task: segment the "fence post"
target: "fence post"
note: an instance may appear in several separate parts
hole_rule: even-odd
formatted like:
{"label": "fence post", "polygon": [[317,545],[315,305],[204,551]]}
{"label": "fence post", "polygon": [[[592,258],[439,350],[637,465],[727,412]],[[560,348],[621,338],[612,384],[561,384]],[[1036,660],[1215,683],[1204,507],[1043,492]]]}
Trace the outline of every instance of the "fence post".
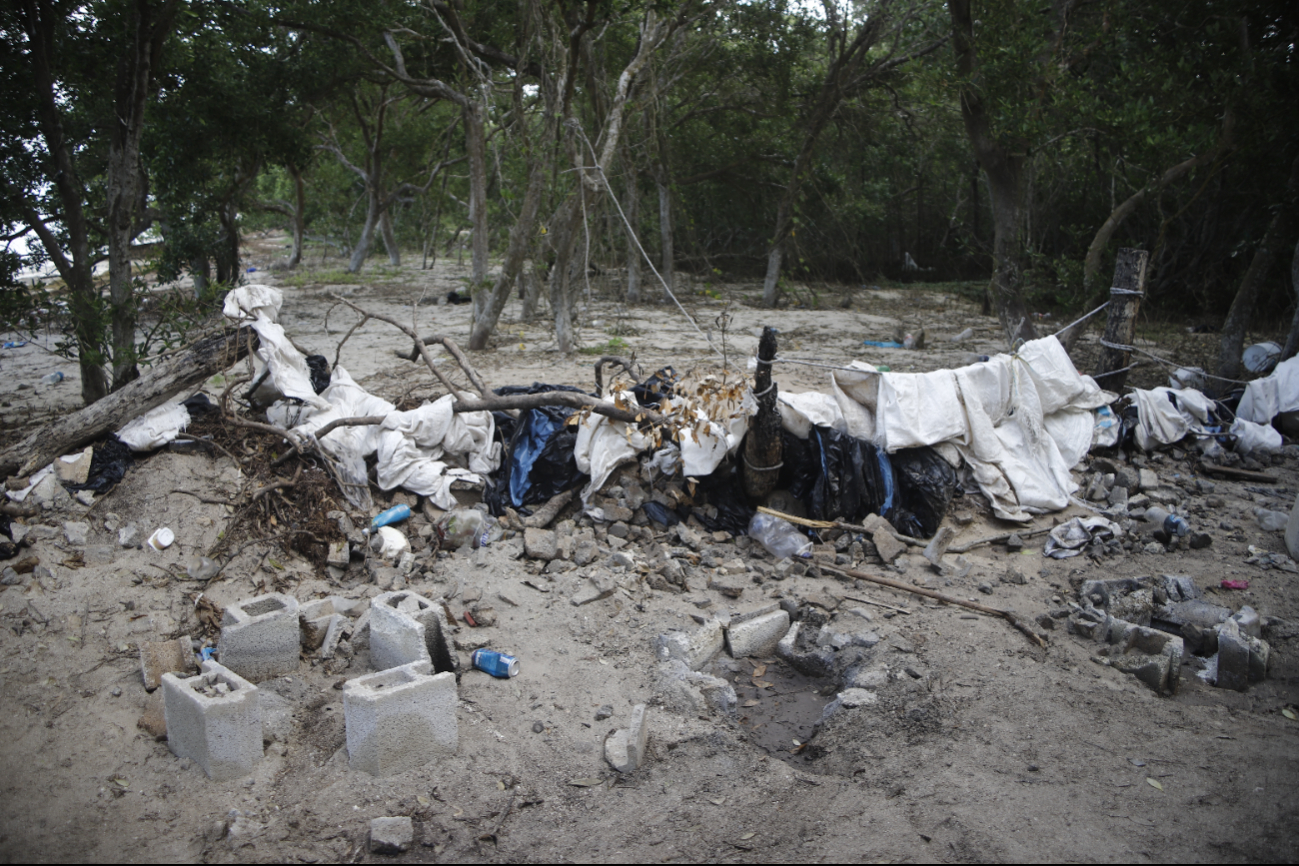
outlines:
{"label": "fence post", "polygon": [[1149,255],[1148,251],[1123,248],[1118,253],[1110,295],[1107,324],[1101,341],[1102,349],[1094,377],[1100,387],[1113,392],[1120,392],[1125,384],[1131,359],[1138,310],[1144,292]]}

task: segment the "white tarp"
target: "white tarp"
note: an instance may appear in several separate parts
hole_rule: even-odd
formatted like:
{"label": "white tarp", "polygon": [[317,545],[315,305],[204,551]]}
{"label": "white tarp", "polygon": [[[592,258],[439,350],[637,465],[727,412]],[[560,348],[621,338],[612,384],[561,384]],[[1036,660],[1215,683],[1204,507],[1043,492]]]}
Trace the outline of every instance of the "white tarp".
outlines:
{"label": "white tarp", "polygon": [[1144,450],[1150,450],[1158,446],[1176,443],[1189,434],[1207,435],[1206,426],[1212,421],[1213,401],[1197,390],[1189,388],[1175,389],[1168,387],[1159,387],[1149,390],[1133,389],[1131,399],[1138,412],[1138,424],[1134,431],[1134,441]]}
{"label": "white tarp", "polygon": [[[610,475],[617,467],[632,460],[651,445],[651,439],[634,426],[592,412],[580,423],[574,450],[576,464],[579,471],[590,475],[590,481],[582,490],[581,497],[584,503],[589,502],[590,496],[602,488]],[[635,395],[630,390],[620,392],[618,396],[624,405],[637,406]]]}
{"label": "white tarp", "polygon": [[777,407],[780,413],[783,428],[800,439],[807,439],[813,426],[831,427],[842,431],[845,427],[845,420],[837,402],[832,394],[820,392],[808,392],[792,394],[780,390],[777,395]]}
{"label": "white tarp", "polygon": [[304,355],[292,343],[276,320],[282,303],[282,295],[278,289],[262,285],[249,285],[237,288],[226,294],[223,309],[224,317],[241,324],[247,324],[259,334],[259,345],[255,353],[259,360],[270,369],[270,381],[282,396],[295,398],[324,409],[327,402],[315,393],[311,383],[311,374]]}
{"label": "white tarp", "polygon": [[1299,410],[1299,355],[1278,364],[1271,374],[1264,378],[1254,380],[1247,385],[1237,410],[1237,417],[1259,424],[1270,424],[1279,413]]}
{"label": "white tarp", "polygon": [[999,518],[1027,522],[1032,514],[1064,509],[1076,487],[1069,470],[1084,456],[1094,434],[1094,410],[1115,401],[1116,396],[1104,391],[1089,377],[1079,374],[1057,339],[1049,337],[1024,344],[1015,355],[996,355],[986,362],[960,368],[919,374],[880,372],[870,365],[855,362],[851,371],[839,370],[831,374],[831,388],[849,433],[869,441],[890,453],[906,448],[947,445],[959,452]]}
{"label": "white tarp", "polygon": [[401,486],[411,492],[431,498],[437,507],[450,511],[457,503],[450,489],[455,480],[482,485],[486,483],[486,476],[500,467],[501,444],[493,442],[494,420],[490,412],[454,413],[451,409],[456,397],[447,395],[408,412],[390,412],[380,428],[378,439],[378,484],[385,491]]}
{"label": "white tarp", "polygon": [[178,434],[184,430],[190,422],[191,418],[187,409],[180,401],[163,404],[137,417],[119,429],[115,435],[134,452],[152,451],[175,440]]}

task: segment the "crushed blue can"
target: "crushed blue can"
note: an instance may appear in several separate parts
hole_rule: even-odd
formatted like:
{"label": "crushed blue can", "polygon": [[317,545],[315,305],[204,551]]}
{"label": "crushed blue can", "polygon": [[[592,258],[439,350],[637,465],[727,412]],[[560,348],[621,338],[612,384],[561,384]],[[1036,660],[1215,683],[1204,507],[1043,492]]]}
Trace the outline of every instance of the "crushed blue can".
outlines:
{"label": "crushed blue can", "polygon": [[516,657],[486,649],[477,649],[471,653],[471,665],[477,669],[499,678],[508,678],[516,676],[519,672],[519,662]]}

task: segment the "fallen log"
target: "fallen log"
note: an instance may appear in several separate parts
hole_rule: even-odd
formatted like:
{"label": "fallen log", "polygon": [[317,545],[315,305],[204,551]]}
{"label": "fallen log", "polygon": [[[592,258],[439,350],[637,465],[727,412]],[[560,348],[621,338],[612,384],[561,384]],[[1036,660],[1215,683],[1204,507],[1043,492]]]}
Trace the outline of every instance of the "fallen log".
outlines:
{"label": "fallen log", "polygon": [[257,337],[251,329],[230,327],[202,338],[151,366],[141,377],[115,392],[34,432],[0,454],[0,472],[3,476],[26,475],[43,467],[59,456],[83,447],[101,436],[189,389],[196,389],[211,376],[225,370],[246,356]]}

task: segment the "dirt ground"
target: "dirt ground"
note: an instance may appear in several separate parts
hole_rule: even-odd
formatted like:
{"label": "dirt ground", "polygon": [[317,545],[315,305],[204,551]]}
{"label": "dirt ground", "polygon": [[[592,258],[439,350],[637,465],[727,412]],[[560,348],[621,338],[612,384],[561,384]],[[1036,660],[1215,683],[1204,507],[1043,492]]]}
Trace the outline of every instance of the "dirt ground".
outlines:
{"label": "dirt ground", "polygon": [[[1180,497],[1194,528],[1213,537],[1208,549],[1146,553],[1151,527],[1136,521],[1137,544],[1104,557],[1048,560],[1038,535],[1017,553],[995,543],[968,551],[969,573],[937,575],[914,547],[889,569],[868,556],[859,569],[1035,617],[1070,601],[1084,578],[1189,574],[1210,601],[1235,608],[1248,603],[1263,616],[1272,658],[1267,680],[1239,693],[1204,685],[1188,655],[1177,695],[1164,696],[1100,661],[1096,646],[1055,627],[1042,650],[1001,620],[829,573],[780,577],[770,556],[747,540],[705,538],[687,570],[687,592],[652,589],[643,572],[610,570],[603,561],[619,540],[594,527],[602,559],[566,570],[525,558],[521,536],[424,559],[407,586],[460,614],[474,604],[494,606],[498,624],[455,634],[461,652],[484,643],[521,659],[520,676],[502,681],[468,669],[459,683],[458,752],[399,775],[379,779],[347,767],[341,681],[369,671],[368,653],[359,649],[346,667],[305,656],[297,673],[261,683],[266,752],[251,777],[217,784],[136,724],[151,703],[141,681],[138,644],[175,636],[203,637],[198,595],[218,606],[276,589],[304,601],[334,595],[363,601],[380,591],[361,562],[336,577],[303,556],[255,541],[278,530],[230,520],[248,479],[228,456],[165,450],[138,461],[114,490],[87,506],[72,501],[24,521],[42,568],[0,591],[0,853],[2,861],[333,861],[542,862],[565,861],[962,861],[1295,862],[1299,853],[1299,724],[1281,712],[1299,703],[1299,575],[1246,563],[1249,545],[1284,554],[1282,534],[1261,529],[1256,507],[1289,512],[1299,485],[1294,448],[1265,467],[1276,484],[1214,480],[1211,493],[1180,450],[1149,456],[1146,466]],[[957,365],[969,354],[1001,351],[998,327],[967,296],[920,287],[822,291],[819,308],[767,311],[745,303],[760,287],[682,281],[682,300],[740,378],[764,323],[779,326],[783,391],[825,390],[829,366],[861,359],[915,372]],[[658,674],[654,638],[723,611],[740,613],[783,598],[829,607],[840,620],[865,613],[880,642],[870,652],[882,676],[875,706],[840,711],[816,728],[835,683],[806,681],[775,659],[717,659],[709,670],[733,683],[740,706],[734,714],[675,701]],[[333,305],[332,294],[464,341],[469,307],[436,303],[466,275],[452,260],[422,272],[417,262],[352,279],[313,257],[304,275],[270,269],[285,254],[280,238],[251,245],[250,276],[284,288],[283,326],[303,346],[329,357],[358,316]],[[646,372],[670,364],[680,373],[722,373],[722,360],[673,306],[624,307],[602,297],[612,282],[599,276],[581,316],[582,343],[633,354]],[[544,318],[522,323],[512,300],[492,349],[471,358],[491,386],[539,381],[592,387],[591,355],[559,355]],[[33,345],[0,353],[0,414],[7,437],[77,403],[76,368]],[[342,347],[338,361],[371,392],[418,402],[442,391],[425,368],[393,357],[410,343],[389,326],[371,321]],[[604,761],[603,743],[640,702],[648,705],[649,753],[641,769],[620,776]],[[978,493],[956,499],[948,519],[958,544],[1015,529],[995,519]],[[368,852],[369,819],[410,815],[417,825],[414,849],[395,858]],[[1149,342],[1184,364],[1209,356],[1215,337],[1168,330]],[[208,586],[185,578],[185,564],[219,543],[238,554]],[[171,527],[178,541],[165,552],[119,546],[117,529]],[[591,573],[614,580],[613,595],[579,607],[569,602]],[[631,552],[679,544],[672,530],[634,527]],[[910,352],[861,346],[924,327],[927,348]],[[738,599],[711,588],[713,568],[738,561]],[[1089,512],[1077,506],[1038,518],[1024,532]],[[1167,375],[1157,367],[1140,367],[1131,383],[1149,387]],[[84,544],[67,539],[65,521],[89,525]],[[36,384],[52,368],[70,374],[57,386]],[[1245,591],[1219,588],[1227,578],[1249,580]],[[946,339],[969,326],[975,336],[957,344]]]}

